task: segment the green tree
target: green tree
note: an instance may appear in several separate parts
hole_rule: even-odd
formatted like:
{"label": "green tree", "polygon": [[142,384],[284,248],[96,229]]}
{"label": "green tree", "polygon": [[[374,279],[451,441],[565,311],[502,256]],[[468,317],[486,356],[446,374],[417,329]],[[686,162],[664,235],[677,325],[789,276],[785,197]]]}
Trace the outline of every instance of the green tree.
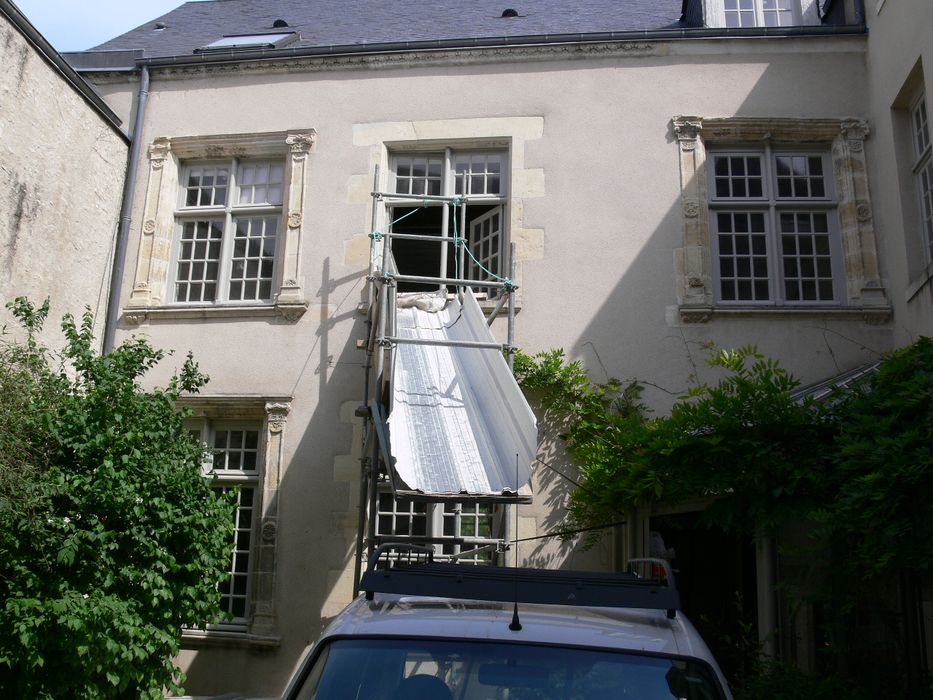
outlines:
{"label": "green tree", "polygon": [[143,390],[139,381],[164,355],[142,339],[131,339],[107,355],[96,354],[89,311],[79,326],[67,315],[62,323],[66,344],[58,359],[35,340],[49,309],[18,298],[10,307],[27,331],[24,343],[6,342],[0,350],[0,684],[2,697],[59,698],[162,698],[165,689],[180,693],[183,676],[171,661],[179,650],[182,626],[200,627],[221,617],[217,584],[226,571],[233,507],[229,497],[220,497],[200,474],[203,451],[188,435],[177,402],[182,392],[196,392],[206,381],[190,357],[165,389]]}
{"label": "green tree", "polygon": [[[702,515],[709,525],[755,537],[779,532],[782,523],[806,524],[813,539],[798,556],[810,569],[798,593],[792,581],[783,581],[784,596],[802,595],[821,602],[838,643],[832,652],[842,675],[813,682],[823,689],[812,697],[830,696],[839,679],[881,675],[879,664],[892,661],[887,690],[902,697],[927,697],[921,662],[913,657],[920,634],[910,607],[917,608],[920,583],[933,569],[933,340],[927,337],[884,358],[870,382],[833,393],[829,401],[795,400],[791,392],[799,383],[778,364],[760,355],[753,346],[714,353],[707,363],[726,372],[719,383],[694,387],[663,417],[648,417],[638,403],[638,384],[592,383],[580,362],[567,362],[560,350],[516,357],[516,373],[523,386],[535,392],[551,419],[561,421],[568,450],[580,468],[580,486],[570,496],[567,530],[590,528],[596,537],[636,507],[704,498],[710,503]],[[780,665],[764,664],[759,678],[746,679],[745,698],[769,697],[778,677],[795,686],[795,672]],[[875,621],[896,649],[887,661],[877,659],[876,637],[863,633]]]}

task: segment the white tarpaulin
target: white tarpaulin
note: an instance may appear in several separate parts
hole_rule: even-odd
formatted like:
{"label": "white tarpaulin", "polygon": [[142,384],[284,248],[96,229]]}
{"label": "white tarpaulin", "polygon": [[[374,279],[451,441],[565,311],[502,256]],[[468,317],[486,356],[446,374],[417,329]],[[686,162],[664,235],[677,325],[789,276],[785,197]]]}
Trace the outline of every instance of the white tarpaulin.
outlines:
{"label": "white tarpaulin", "polygon": [[[393,402],[389,420],[391,451],[395,464],[398,490],[440,495],[501,496],[530,493],[528,486],[537,444],[536,420],[499,349],[399,343],[396,350],[393,377]],[[468,291],[462,304],[452,299],[442,311],[426,310],[413,306],[397,309],[397,337],[442,340],[496,342],[473,295]]]}

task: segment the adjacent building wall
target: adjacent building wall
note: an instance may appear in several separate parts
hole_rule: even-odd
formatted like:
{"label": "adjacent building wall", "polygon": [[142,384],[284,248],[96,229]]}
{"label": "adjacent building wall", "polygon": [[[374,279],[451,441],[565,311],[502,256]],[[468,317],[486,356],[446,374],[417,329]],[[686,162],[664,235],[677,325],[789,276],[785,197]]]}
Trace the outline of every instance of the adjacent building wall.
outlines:
{"label": "adjacent building wall", "polygon": [[[53,61],[54,51],[43,39],[29,36],[29,24],[4,2],[0,14],[0,153],[0,306],[21,295],[40,302],[48,296],[52,309],[45,337],[59,340],[58,321],[65,312],[80,316],[87,305],[96,315],[95,331],[100,338],[105,315],[113,242],[117,226],[128,146],[126,139],[115,125],[116,117],[95,107]],[[11,315],[0,308],[0,316],[5,324]]]}
{"label": "adjacent building wall", "polygon": [[875,215],[883,246],[883,254],[896,316],[896,345],[906,345],[921,335],[933,334],[933,265],[923,251],[920,217],[920,202],[912,166],[915,160],[912,150],[909,110],[919,95],[925,92],[928,115],[933,113],[933,11],[927,0],[868,0],[866,11],[869,26],[867,63],[868,91],[874,135],[868,146],[873,165],[870,171],[872,192],[877,203]]}

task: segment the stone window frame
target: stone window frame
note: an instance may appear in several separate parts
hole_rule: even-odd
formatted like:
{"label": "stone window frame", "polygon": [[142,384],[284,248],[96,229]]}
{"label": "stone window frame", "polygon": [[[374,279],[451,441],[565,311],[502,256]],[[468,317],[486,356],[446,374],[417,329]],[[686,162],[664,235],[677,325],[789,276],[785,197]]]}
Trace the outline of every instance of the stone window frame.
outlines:
{"label": "stone window frame", "polygon": [[[300,265],[302,240],[307,233],[304,224],[307,203],[306,188],[309,156],[316,142],[316,130],[308,128],[278,132],[155,138],[148,149],[149,171],[142,217],[141,236],[134,282],[130,297],[123,309],[124,320],[134,325],[155,318],[200,318],[220,316],[262,316],[277,315],[294,322],[309,308]],[[179,178],[187,162],[238,158],[259,159],[282,157],[286,162],[284,218],[278,250],[279,283],[272,304],[176,304],[171,301],[170,283],[173,245],[176,231],[175,211],[179,196]]]}
{"label": "stone window frame", "polygon": [[[683,246],[675,251],[676,295],[681,323],[707,322],[717,315],[758,315],[762,316],[803,314],[857,316],[870,323],[890,321],[891,309],[880,273],[863,143],[869,136],[868,122],[858,119],[819,119],[677,116],[672,119],[673,135],[678,147],[680,161]],[[827,150],[831,155],[837,201],[845,281],[845,296],[837,306],[757,306],[719,305],[715,301],[710,221],[707,162],[707,148],[762,148],[767,142],[778,148],[817,148]]]}
{"label": "stone window frame", "polygon": [[183,397],[179,404],[191,412],[191,421],[220,425],[251,424],[260,426],[260,442],[262,450],[257,471],[254,523],[252,545],[249,617],[245,625],[217,624],[204,629],[183,629],[182,639],[185,646],[198,646],[207,644],[240,645],[263,647],[278,646],[280,642],[275,605],[276,557],[279,502],[279,489],[284,468],[284,433],[293,397],[277,396],[208,396]]}

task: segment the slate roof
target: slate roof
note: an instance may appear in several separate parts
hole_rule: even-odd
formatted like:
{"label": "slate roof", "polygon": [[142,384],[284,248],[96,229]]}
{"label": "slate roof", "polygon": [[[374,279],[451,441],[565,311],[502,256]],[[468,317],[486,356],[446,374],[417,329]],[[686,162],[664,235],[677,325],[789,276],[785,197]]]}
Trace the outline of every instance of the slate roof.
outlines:
{"label": "slate roof", "polygon": [[[210,0],[186,3],[166,14],[96,47],[92,50],[142,50],[145,58],[193,55],[195,50],[227,35],[297,31],[301,39],[288,45],[288,49],[339,46],[358,46],[439,40],[462,40],[561,34],[580,34],[684,27],[680,17],[685,4],[680,0],[431,0]],[[519,17],[501,17],[506,8],[517,10]],[[285,20],[289,29],[273,29],[275,20]]]}

